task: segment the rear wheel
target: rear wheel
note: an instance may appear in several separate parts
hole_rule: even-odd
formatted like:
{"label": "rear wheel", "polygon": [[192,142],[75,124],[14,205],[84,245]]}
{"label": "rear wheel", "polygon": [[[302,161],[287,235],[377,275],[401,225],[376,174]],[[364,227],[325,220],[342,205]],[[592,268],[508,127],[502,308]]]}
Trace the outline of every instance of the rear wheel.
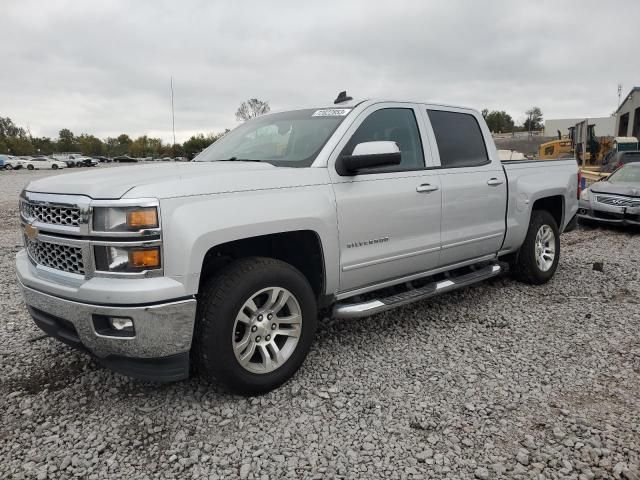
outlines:
{"label": "rear wheel", "polygon": [[30,170],[34,170],[34,166],[32,165],[27,165],[27,169]]}
{"label": "rear wheel", "polygon": [[243,394],[261,394],[276,388],[289,379],[298,369],[306,357],[315,334],[317,319],[315,296],[306,278],[297,269],[286,263],[273,259],[257,257],[252,257],[236,261],[225,268],[204,285],[198,300],[198,308],[194,347],[194,359],[196,366],[205,376],[216,379],[232,391]]}
{"label": "rear wheel", "polygon": [[557,225],[554,218],[549,212],[542,210],[533,210],[527,234],[518,254],[512,265],[513,273],[518,280],[531,284],[543,284],[549,281],[554,275],[558,265],[560,254],[560,239]]}
{"label": "rear wheel", "polygon": [[5,170],[12,170],[13,168],[14,167],[10,164],[6,164],[8,165],[5,165]]}

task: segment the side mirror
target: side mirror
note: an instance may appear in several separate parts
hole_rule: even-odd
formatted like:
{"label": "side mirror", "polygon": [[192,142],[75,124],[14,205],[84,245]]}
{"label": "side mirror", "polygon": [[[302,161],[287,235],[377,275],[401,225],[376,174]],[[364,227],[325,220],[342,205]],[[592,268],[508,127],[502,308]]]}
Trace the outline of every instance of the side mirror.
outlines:
{"label": "side mirror", "polygon": [[371,141],[357,144],[351,155],[344,155],[338,158],[336,164],[336,170],[340,176],[344,176],[355,175],[359,170],[385,166],[399,165],[401,162],[401,152],[396,142],[390,141]]}

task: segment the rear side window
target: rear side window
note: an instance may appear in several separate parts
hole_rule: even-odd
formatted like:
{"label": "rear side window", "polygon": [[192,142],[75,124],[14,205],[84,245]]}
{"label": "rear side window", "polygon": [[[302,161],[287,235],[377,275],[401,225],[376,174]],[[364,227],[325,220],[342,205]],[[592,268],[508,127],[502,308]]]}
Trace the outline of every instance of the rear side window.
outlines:
{"label": "rear side window", "polygon": [[473,115],[446,111],[428,110],[428,114],[434,131],[440,156],[442,168],[471,167],[485,165],[490,163],[485,144],[478,122]]}

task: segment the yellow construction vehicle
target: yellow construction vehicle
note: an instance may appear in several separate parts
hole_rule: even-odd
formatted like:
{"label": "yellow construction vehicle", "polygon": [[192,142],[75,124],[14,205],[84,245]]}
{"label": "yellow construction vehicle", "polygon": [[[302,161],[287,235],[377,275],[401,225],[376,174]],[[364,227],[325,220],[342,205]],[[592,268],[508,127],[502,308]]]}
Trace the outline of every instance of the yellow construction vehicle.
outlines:
{"label": "yellow construction vehicle", "polygon": [[564,139],[557,139],[544,143],[539,146],[539,159],[548,159],[565,158],[574,155],[573,147],[571,139],[566,138]]}

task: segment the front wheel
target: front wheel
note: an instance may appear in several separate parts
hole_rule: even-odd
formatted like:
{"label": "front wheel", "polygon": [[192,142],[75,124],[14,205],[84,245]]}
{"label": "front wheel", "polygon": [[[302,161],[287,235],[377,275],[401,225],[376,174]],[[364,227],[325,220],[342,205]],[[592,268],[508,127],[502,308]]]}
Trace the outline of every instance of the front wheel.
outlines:
{"label": "front wheel", "polygon": [[6,164],[8,165],[5,165],[5,170],[12,170],[13,168],[14,167],[10,164]]}
{"label": "front wheel", "polygon": [[57,170],[58,169],[58,165],[54,164],[53,163],[52,168],[53,170]]}
{"label": "front wheel", "polygon": [[34,170],[34,166],[32,165],[27,165],[27,169],[30,170]]}
{"label": "front wheel", "polygon": [[546,283],[553,277],[558,265],[560,254],[560,240],[558,228],[555,219],[549,212],[541,210],[533,210],[525,240],[512,266],[514,276],[522,282],[537,285]]}
{"label": "front wheel", "polygon": [[247,395],[264,393],[278,387],[289,379],[300,367],[307,355],[314,337],[317,323],[317,313],[314,293],[304,275],[287,263],[269,258],[251,257],[233,262],[208,281],[202,288],[198,301],[193,357],[197,368],[206,376],[218,380],[231,391]]}

